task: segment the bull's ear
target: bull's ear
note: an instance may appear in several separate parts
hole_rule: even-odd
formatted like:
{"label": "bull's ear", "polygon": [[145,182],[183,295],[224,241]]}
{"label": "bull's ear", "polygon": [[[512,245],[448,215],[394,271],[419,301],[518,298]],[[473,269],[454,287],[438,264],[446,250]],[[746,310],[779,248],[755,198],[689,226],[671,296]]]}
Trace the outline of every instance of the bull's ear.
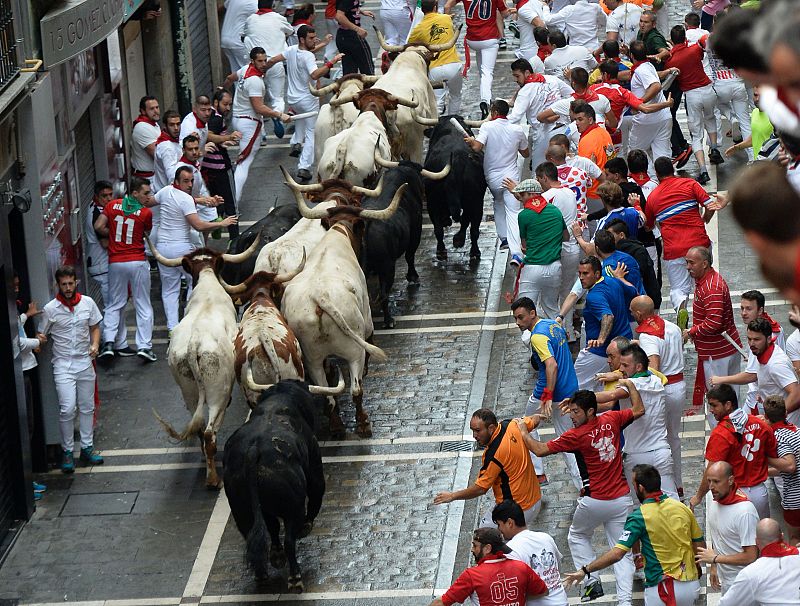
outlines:
{"label": "bull's ear", "polygon": [[430,138],[432,134],[433,130],[433,128],[431,127],[424,129],[423,133],[425,137]]}
{"label": "bull's ear", "polygon": [[277,307],[281,308],[280,307],[284,290],[284,286],[281,284],[277,284],[273,283],[270,288],[270,296]]}

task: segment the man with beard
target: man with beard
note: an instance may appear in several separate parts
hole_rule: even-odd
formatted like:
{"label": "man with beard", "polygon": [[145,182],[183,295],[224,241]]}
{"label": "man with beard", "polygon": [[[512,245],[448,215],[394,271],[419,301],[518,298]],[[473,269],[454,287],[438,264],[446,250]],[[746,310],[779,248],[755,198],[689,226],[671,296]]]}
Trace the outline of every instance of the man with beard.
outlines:
{"label": "man with beard", "polygon": [[[645,559],[645,604],[669,604],[676,606],[692,606],[700,592],[699,569],[693,562],[698,549],[705,547],[704,536],[691,510],[680,501],[670,498],[661,491],[661,480],[658,470],[651,465],[641,464],[633,468],[633,483],[641,507],[630,513],[625,522],[624,530],[615,546],[598,558],[565,577],[564,583],[567,588],[579,582],[586,576],[619,562],[632,548],[637,541],[641,543],[642,554]],[[665,600],[662,595],[672,596],[672,601]]]}
{"label": "man with beard", "polygon": [[449,606],[467,601],[474,593],[480,606],[525,606],[527,600],[537,598],[548,594],[548,587],[530,566],[523,562],[505,556],[512,551],[505,543],[498,529],[481,527],[474,531],[471,549],[476,565],[464,571],[442,597],[433,600],[429,606]]}

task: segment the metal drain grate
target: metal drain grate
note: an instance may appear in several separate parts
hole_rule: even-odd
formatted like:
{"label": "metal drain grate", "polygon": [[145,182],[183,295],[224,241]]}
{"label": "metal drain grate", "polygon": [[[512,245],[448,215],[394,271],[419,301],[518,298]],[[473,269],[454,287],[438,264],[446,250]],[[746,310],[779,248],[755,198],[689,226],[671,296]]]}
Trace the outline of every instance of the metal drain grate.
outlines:
{"label": "metal drain grate", "polygon": [[441,443],[440,451],[445,452],[449,452],[470,451],[474,450],[475,442],[469,441],[446,441]]}

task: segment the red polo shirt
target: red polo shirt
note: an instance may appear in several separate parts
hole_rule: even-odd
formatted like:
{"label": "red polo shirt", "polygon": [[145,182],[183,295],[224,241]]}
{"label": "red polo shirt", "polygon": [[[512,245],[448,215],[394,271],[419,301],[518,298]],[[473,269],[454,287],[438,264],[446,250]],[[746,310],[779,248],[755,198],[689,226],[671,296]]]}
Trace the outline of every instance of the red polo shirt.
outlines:
{"label": "red polo shirt", "polygon": [[685,92],[705,86],[711,83],[703,68],[702,60],[703,60],[705,42],[702,38],[697,44],[690,46],[684,43],[674,45],[671,50],[671,56],[665,64],[665,68],[670,68],[675,67],[681,70],[677,78],[680,88]]}
{"label": "red polo shirt", "polygon": [[711,242],[707,234],[704,221],[699,210],[700,205],[706,206],[711,200],[710,196],[694,179],[673,176],[664,178],[648,197],[645,212],[647,224],[651,230],[657,221],[662,234],[664,250],[663,257],[667,261],[685,256],[689,248],[694,246],[711,247]]}
{"label": "red polo shirt", "polygon": [[777,458],[777,443],[772,428],[755,416],[748,414],[747,423],[742,434],[737,434],[728,416],[712,430],[706,447],[705,458],[710,462],[727,461],[733,468],[734,476],[738,485],[745,488],[755,486],[765,481],[768,476],[768,466],[767,457]]}
{"label": "red polo shirt", "polygon": [[474,592],[481,606],[525,606],[527,596],[538,597],[547,593],[548,587],[526,562],[508,559],[504,554],[498,552],[482,558],[477,565],[464,570],[455,582],[441,598],[445,606],[450,606],[455,603],[465,603]]}

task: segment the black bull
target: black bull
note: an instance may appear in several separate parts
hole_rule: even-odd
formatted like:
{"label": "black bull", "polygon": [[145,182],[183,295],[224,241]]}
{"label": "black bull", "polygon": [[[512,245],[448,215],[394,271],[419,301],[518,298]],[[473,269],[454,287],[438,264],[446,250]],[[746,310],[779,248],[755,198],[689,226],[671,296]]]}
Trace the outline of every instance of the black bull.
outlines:
{"label": "black bull", "polygon": [[[303,592],[303,585],[296,555],[296,540],[310,533],[314,520],[320,511],[325,485],[320,450],[314,434],[315,413],[325,405],[325,397],[310,395],[306,383],[294,380],[284,380],[264,391],[249,420],[228,438],[224,452],[224,487],[237,528],[246,540],[246,556],[258,579],[264,579],[267,574],[268,534],[270,539],[269,562],[280,569],[288,558],[289,567],[288,590],[294,592]],[[284,543],[281,547],[279,536],[280,519],[284,524]]]}
{"label": "black bull", "polygon": [[[439,118],[438,124],[424,131],[430,140],[424,168],[431,171],[439,171],[448,163],[453,164],[448,177],[438,181],[426,180],[425,187],[428,211],[437,241],[437,257],[441,260],[448,258],[444,242],[444,227],[450,226],[454,222],[460,222],[460,228],[453,237],[453,247],[458,248],[464,246],[468,226],[470,231],[470,260],[477,260],[481,257],[478,245],[479,229],[483,214],[483,201],[487,185],[485,179],[483,169],[483,154],[472,151],[464,141],[464,135],[450,123],[451,116],[444,116]],[[470,130],[461,119],[457,118],[468,133]]]}

